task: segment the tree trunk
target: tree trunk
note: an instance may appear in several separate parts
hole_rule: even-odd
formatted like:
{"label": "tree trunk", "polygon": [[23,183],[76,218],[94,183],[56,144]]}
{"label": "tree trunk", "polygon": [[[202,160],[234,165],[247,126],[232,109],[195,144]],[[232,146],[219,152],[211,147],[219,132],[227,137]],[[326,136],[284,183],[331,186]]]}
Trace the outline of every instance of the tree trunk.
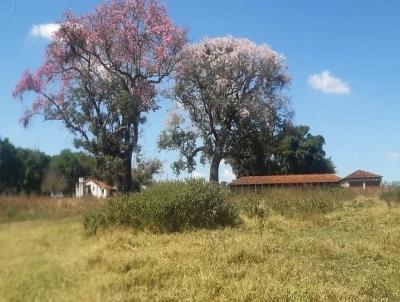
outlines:
{"label": "tree trunk", "polygon": [[134,116],[135,116],[133,122],[127,118],[128,121],[122,123],[130,124],[132,122],[133,132],[133,136],[131,133],[131,129],[129,127],[125,129],[125,133],[124,134],[125,138],[125,142],[131,141],[131,143],[129,148],[124,155],[122,159],[123,165],[122,169],[123,169],[121,177],[121,190],[123,194],[129,192],[133,189],[132,178],[132,157],[133,151],[136,151],[137,149],[139,126],[140,113],[136,111]]}
{"label": "tree trunk", "polygon": [[213,156],[211,160],[210,169],[210,182],[214,182],[218,183],[219,181],[219,166],[222,159],[222,158],[218,152],[216,152]]}
{"label": "tree trunk", "polygon": [[128,152],[128,155],[123,158],[123,168],[121,180],[122,180],[121,185],[121,191],[124,193],[126,193],[130,191],[132,186],[132,170],[131,172],[132,164],[132,152]]}

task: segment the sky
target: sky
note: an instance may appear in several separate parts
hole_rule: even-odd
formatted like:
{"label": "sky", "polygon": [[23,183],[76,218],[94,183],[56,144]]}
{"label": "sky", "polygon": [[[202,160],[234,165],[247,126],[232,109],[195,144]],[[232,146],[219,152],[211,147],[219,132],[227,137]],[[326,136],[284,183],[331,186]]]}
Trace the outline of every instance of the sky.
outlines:
{"label": "sky", "polygon": [[[176,0],[164,0],[165,4],[174,23],[187,29],[190,42],[195,43],[206,37],[214,37],[230,35],[249,39],[259,44],[265,43],[284,56],[292,82],[287,93],[290,99],[290,106],[295,111],[294,122],[310,126],[312,134],[322,134],[326,141],[325,150],[336,166],[338,176],[346,176],[358,168],[382,175],[386,181],[400,180],[400,104],[399,100],[400,74],[400,0],[335,0],[272,1],[266,0],[206,0],[198,1]],[[90,12],[100,1],[46,0],[25,1],[19,0],[0,0],[0,138],[8,138],[15,146],[38,149],[52,155],[66,148],[73,149],[72,136],[58,122],[43,122],[39,117],[26,129],[17,122],[23,111],[29,104],[29,97],[22,102],[12,97],[12,92],[23,71],[27,69],[35,70],[41,64],[51,31],[65,10],[71,9],[79,14]],[[172,178],[173,174],[169,167],[172,161],[178,156],[174,153],[159,152],[156,145],[157,138],[163,127],[168,109],[172,106],[168,100],[160,99],[161,109],[149,116],[149,122],[145,125],[141,139],[143,150],[147,158],[159,157],[164,163],[164,170],[161,177]],[[220,171],[221,180],[231,180],[234,176],[229,166],[222,164]],[[206,176],[209,168],[198,165],[194,176]]]}

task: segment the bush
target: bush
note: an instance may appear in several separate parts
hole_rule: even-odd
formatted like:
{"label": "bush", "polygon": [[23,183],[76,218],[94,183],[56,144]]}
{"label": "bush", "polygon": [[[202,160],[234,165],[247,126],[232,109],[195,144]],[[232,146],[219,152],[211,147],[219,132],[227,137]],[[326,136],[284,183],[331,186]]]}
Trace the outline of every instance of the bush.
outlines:
{"label": "bush", "polygon": [[392,203],[399,204],[400,204],[400,187],[389,187],[380,193],[380,198],[388,203],[389,207]]}
{"label": "bush", "polygon": [[148,229],[154,232],[178,232],[186,229],[203,228],[213,229],[218,227],[231,226],[235,225],[238,221],[238,215],[234,207],[226,201],[227,194],[226,191],[215,184],[208,183],[202,180],[189,180],[185,182],[168,182],[160,183],[150,187],[142,192],[123,196],[110,200],[95,212],[84,216],[84,227],[90,233],[95,233],[99,227],[105,227],[114,225],[129,226],[139,230]]}
{"label": "bush", "polygon": [[352,190],[338,188],[316,189],[289,189],[272,189],[259,192],[244,192],[236,195],[232,193],[232,199],[239,209],[246,215],[250,217],[259,216],[258,213],[269,212],[274,212],[286,216],[304,215],[313,214],[323,214],[328,213],[341,207],[345,202],[354,198],[356,193]]}

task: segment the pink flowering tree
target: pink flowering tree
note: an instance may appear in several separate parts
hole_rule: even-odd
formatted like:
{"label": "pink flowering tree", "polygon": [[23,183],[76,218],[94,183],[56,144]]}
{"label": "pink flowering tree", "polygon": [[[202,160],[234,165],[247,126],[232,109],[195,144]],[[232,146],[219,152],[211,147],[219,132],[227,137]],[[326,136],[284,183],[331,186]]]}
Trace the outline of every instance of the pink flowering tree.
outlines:
{"label": "pink flowering tree", "polygon": [[[170,96],[184,111],[183,117],[176,113],[169,119],[167,127],[161,134],[159,141],[159,147],[163,149],[180,151],[181,156],[173,165],[173,169],[178,173],[183,170],[194,171],[198,154],[202,163],[210,162],[210,181],[218,182],[219,178],[218,172],[221,161],[228,158],[232,150],[241,142],[240,137],[245,137],[257,133],[270,134],[274,132],[279,122],[290,117],[284,90],[290,81],[284,62],[284,58],[265,45],[260,46],[246,39],[236,39],[232,37],[206,39],[200,43],[186,47],[183,51],[183,59],[179,62],[175,76],[175,83]],[[186,123],[184,117],[189,118]]]}
{"label": "pink flowering tree", "polygon": [[77,16],[70,12],[65,13],[58,31],[54,34],[52,42],[48,45],[42,66],[35,72],[26,71],[15,88],[14,97],[21,97],[27,92],[32,92],[36,97],[21,119],[23,124],[27,125],[35,115],[40,115],[46,120],[60,120],[76,136],[75,143],[77,147],[82,147],[110,166],[119,168],[115,170],[116,182],[121,190],[125,192],[130,190],[132,181],[131,176],[132,154],[137,150],[140,127],[146,120],[146,113],[157,109],[156,94],[156,86],[173,71],[177,63],[180,52],[186,41],[185,32],[170,21],[165,8],[155,0],[111,0],[99,5],[94,11],[86,15]]}

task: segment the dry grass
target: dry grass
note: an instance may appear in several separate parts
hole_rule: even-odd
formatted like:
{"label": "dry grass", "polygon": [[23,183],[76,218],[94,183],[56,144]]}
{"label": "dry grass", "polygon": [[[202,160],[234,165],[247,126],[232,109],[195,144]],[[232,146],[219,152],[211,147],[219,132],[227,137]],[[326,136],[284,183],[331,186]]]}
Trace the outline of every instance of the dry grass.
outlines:
{"label": "dry grass", "polygon": [[300,215],[284,215],[271,211],[265,219],[243,215],[243,223],[240,227],[221,230],[207,230],[169,234],[135,233],[128,229],[110,229],[91,237],[85,237],[80,217],[47,220],[40,219],[0,224],[0,301],[400,301],[400,208],[396,206],[389,207],[374,196],[361,196],[354,200],[345,202],[337,209],[324,213],[304,213]]}
{"label": "dry grass", "polygon": [[93,199],[84,199],[62,198],[38,197],[31,197],[21,196],[17,197],[13,196],[0,196],[0,223],[18,221],[44,219],[51,220],[80,215],[81,214],[96,207],[104,201]]}

